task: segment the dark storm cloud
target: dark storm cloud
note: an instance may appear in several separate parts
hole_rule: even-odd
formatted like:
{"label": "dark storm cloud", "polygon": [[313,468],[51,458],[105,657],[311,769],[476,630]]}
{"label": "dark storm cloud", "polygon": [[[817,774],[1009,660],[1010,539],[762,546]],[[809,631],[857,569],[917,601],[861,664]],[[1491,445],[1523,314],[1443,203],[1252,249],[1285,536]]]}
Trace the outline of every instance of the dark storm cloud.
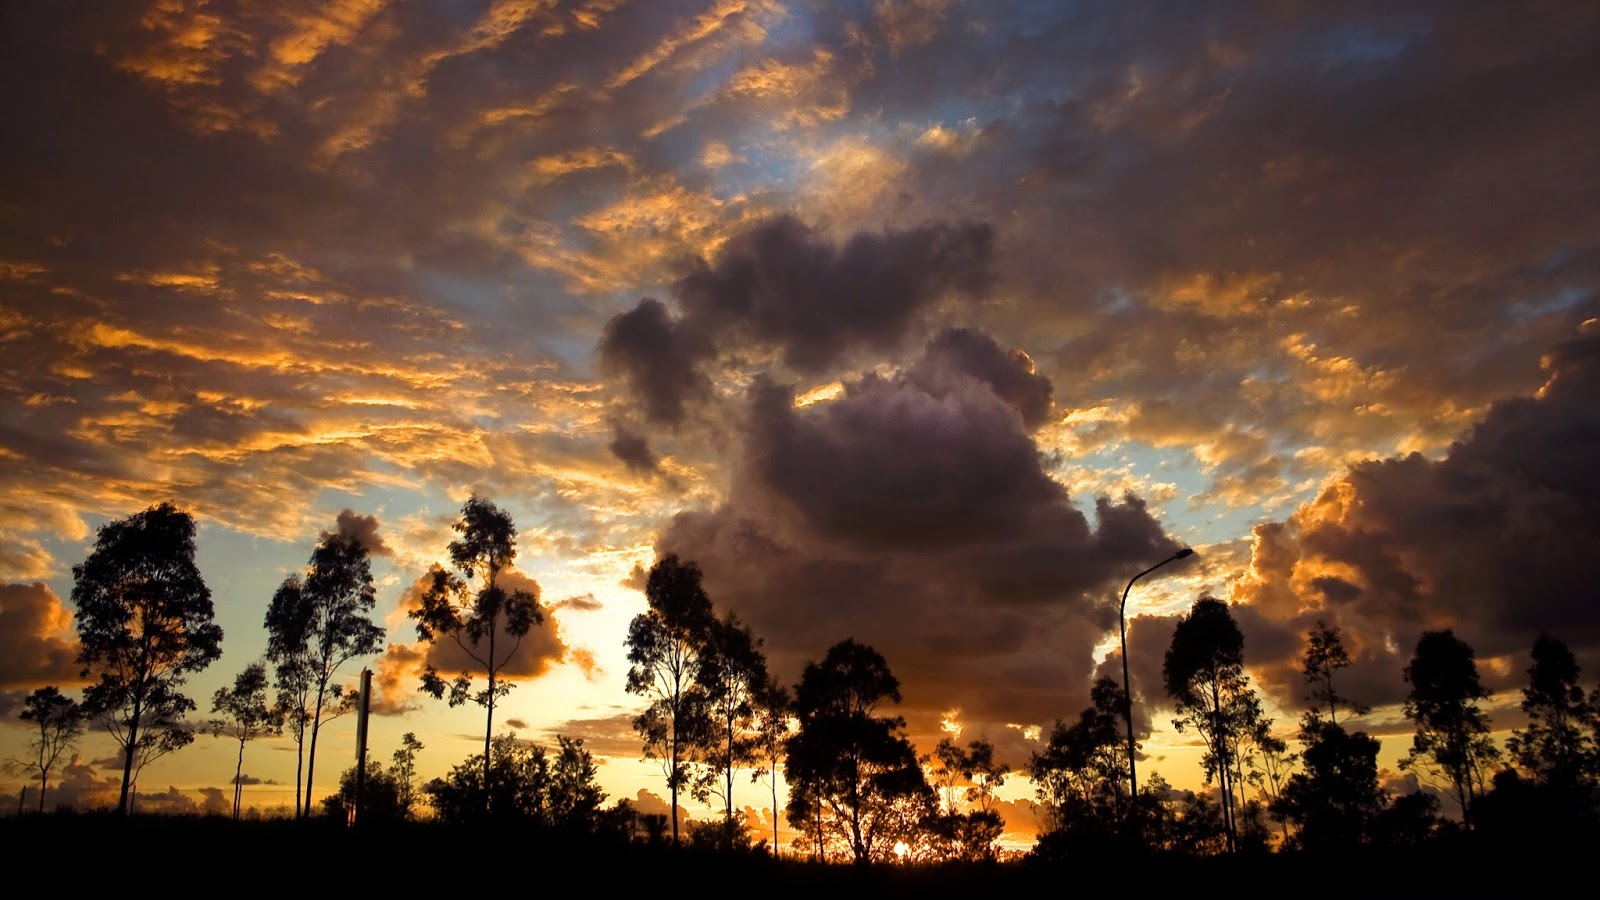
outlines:
{"label": "dark storm cloud", "polygon": [[[1360,462],[1284,523],[1258,528],[1253,577],[1240,584],[1239,596],[1260,608],[1263,618],[1253,629],[1265,637],[1274,626],[1301,636],[1318,617],[1343,628],[1357,666],[1343,692],[1370,703],[1397,701],[1406,689],[1400,676],[1422,630],[1450,627],[1474,648],[1487,684],[1500,689],[1522,687],[1534,638],[1545,632],[1568,643],[1588,673],[1600,667],[1600,605],[1594,603],[1594,548],[1600,545],[1600,484],[1591,461],[1600,457],[1600,339],[1592,332],[1558,345],[1547,356],[1548,379],[1538,394],[1501,401],[1438,462],[1413,455]],[[1298,663],[1268,649],[1263,668]],[[1292,672],[1267,676],[1279,685],[1293,683]],[[1502,666],[1484,666],[1498,657]]]}
{"label": "dark storm cloud", "polygon": [[819,373],[849,349],[864,348],[882,353],[895,351],[917,316],[948,292],[980,297],[990,283],[994,234],[987,225],[932,223],[911,229],[856,233],[839,244],[792,216],[780,216],[732,237],[711,263],[700,259],[675,287],[687,319],[717,332],[744,332],[757,343],[777,347],[789,368],[806,375]]}
{"label": "dark storm cloud", "polygon": [[947,372],[953,371],[979,379],[999,397],[1015,408],[1026,426],[1031,429],[1043,424],[1051,412],[1053,388],[1050,380],[1036,372],[1031,357],[1020,349],[1007,352],[990,336],[970,328],[951,328],[939,333],[926,348],[925,359],[912,369],[912,378],[936,382]]}
{"label": "dark storm cloud", "polygon": [[[373,516],[360,514],[348,509],[340,511],[336,518],[336,533],[355,538],[367,551],[369,555],[379,557],[391,557],[395,554],[378,533],[379,527],[378,520]],[[324,531],[321,538],[325,540],[331,535]]]}
{"label": "dark storm cloud", "polygon": [[652,450],[646,437],[631,430],[622,422],[616,420],[613,424],[613,436],[608,448],[614,456],[631,470],[642,473],[655,473],[659,467],[659,459]]}
{"label": "dark storm cloud", "polygon": [[761,382],[752,389],[743,450],[727,501],[714,509],[680,513],[660,537],[657,551],[697,561],[715,604],[738,612],[764,640],[781,679],[795,679],[802,664],[848,636],[877,648],[902,680],[908,713],[918,734],[934,737],[940,712],[959,707],[961,720],[998,734],[1006,723],[1045,724],[1086,705],[1092,648],[1116,618],[1107,603],[1117,582],[1177,548],[1137,497],[1098,500],[1092,521],[1044,471],[1042,457],[1018,414],[988,383],[963,372],[956,357],[933,351],[906,372],[889,377],[870,374],[847,384],[841,396],[796,408],[786,388]]}
{"label": "dark storm cloud", "polygon": [[757,224],[731,238],[711,261],[695,259],[673,288],[682,313],[676,318],[659,301],[648,298],[608,322],[598,348],[604,365],[623,377],[651,420],[672,425],[683,420],[686,404],[706,394],[709,382],[701,366],[721,354],[745,348],[773,348],[791,371],[806,375],[821,374],[851,351],[894,352],[923,315],[948,294],[972,298],[983,295],[991,279],[993,232],[985,225],[933,223],[909,229],[856,233],[840,243],[786,214]]}
{"label": "dark storm cloud", "polygon": [[607,322],[599,344],[602,365],[622,377],[635,397],[642,403],[645,416],[656,423],[677,424],[684,419],[686,404],[708,393],[710,381],[697,366],[715,353],[709,341],[684,322],[676,320],[661,302],[653,298],[644,298],[634,309],[618,315]]}

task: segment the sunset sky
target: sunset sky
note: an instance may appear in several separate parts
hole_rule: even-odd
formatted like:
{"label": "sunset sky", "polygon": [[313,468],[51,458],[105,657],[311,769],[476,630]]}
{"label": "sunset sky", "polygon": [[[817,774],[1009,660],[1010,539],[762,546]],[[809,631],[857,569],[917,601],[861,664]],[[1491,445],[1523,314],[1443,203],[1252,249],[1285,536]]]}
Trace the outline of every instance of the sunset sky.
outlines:
{"label": "sunset sky", "polygon": [[[0,730],[0,759],[22,752],[21,698],[40,685],[79,688],[71,578],[104,523],[169,499],[196,517],[198,558],[225,633],[222,659],[188,684],[204,719],[214,691],[264,652],[266,603],[326,531],[353,530],[371,547],[388,650],[339,673],[376,672],[372,752],[386,763],[404,731],[416,732],[427,777],[482,749],[483,710],[450,708],[416,691],[426,654],[405,614],[473,491],[510,512],[519,530],[519,572],[537,585],[548,618],[524,646],[497,729],[552,745],[557,734],[584,738],[610,797],[658,804],[666,786],[628,724],[643,702],[624,692],[626,623],[644,607],[639,572],[668,551],[700,563],[713,604],[749,622],[785,684],[845,637],[876,647],[902,682],[907,731],[925,753],[944,732],[991,739],[1016,769],[1055,719],[1076,719],[1096,674],[1117,675],[1117,604],[1130,576],[1187,545],[1197,554],[1140,581],[1130,597],[1129,653],[1148,772],[1197,788],[1199,750],[1173,729],[1159,674],[1175,617],[1205,593],[1232,601],[1253,673],[1286,735],[1302,709],[1301,640],[1318,618],[1340,626],[1355,658],[1340,691],[1377,708],[1359,724],[1382,739],[1387,778],[1410,743],[1402,671],[1423,629],[1450,627],[1474,647],[1501,726],[1511,728],[1534,637],[1545,630],[1570,644],[1592,685],[1600,670],[1600,11],[1594,3],[1168,3],[756,0],[67,2],[8,0],[0,9]],[[142,773],[141,805],[230,797],[236,743],[205,737]],[[294,744],[283,738],[246,749],[247,803],[293,805]],[[91,733],[65,779],[82,798],[120,783],[110,738]],[[330,724],[318,757],[319,798],[353,760],[353,719]],[[770,808],[764,787],[749,786],[738,805]],[[1004,796],[1033,798],[1018,774]],[[0,777],[14,799],[27,776]]]}

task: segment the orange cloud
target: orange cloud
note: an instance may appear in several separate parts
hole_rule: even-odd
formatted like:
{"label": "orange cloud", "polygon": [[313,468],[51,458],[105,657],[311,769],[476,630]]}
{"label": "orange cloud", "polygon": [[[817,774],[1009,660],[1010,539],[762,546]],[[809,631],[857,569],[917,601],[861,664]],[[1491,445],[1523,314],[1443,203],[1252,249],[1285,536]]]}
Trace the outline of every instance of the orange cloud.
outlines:
{"label": "orange cloud", "polygon": [[[502,625],[495,637],[497,678],[515,681],[533,680],[569,659],[571,652],[560,636],[560,627],[552,608],[540,602],[543,624],[536,624],[521,638],[510,635]],[[459,643],[454,637],[440,634],[430,644],[391,645],[384,658],[383,671],[387,683],[398,684],[408,670],[419,678],[423,669],[433,665],[448,682],[459,671],[481,680],[484,669],[481,659],[488,651],[487,639],[477,645]],[[539,598],[541,589],[534,579],[513,569],[500,572],[496,585],[508,591],[527,591]],[[425,574],[412,583],[399,602],[400,609],[408,611],[421,608],[421,596],[432,582],[432,574]]]}
{"label": "orange cloud", "polygon": [[81,682],[80,668],[76,662],[77,641],[71,625],[72,613],[45,583],[34,582],[29,584],[16,583],[0,585],[0,689],[23,690],[49,685],[68,688]]}

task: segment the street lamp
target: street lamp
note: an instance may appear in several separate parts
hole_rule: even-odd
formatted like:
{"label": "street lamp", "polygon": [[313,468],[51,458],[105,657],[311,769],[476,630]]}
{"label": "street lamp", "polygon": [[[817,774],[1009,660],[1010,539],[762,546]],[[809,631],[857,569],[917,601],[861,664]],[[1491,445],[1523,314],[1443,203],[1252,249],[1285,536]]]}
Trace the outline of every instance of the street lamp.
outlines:
{"label": "street lamp", "polygon": [[1129,681],[1129,669],[1126,636],[1125,612],[1129,591],[1138,579],[1171,562],[1185,558],[1193,554],[1193,549],[1185,547],[1177,551],[1171,556],[1133,576],[1124,591],[1119,612],[1119,625],[1123,675],[1125,714],[1127,733],[1127,750],[1129,757],[1130,785],[1130,815],[1136,829],[1138,828],[1137,783],[1135,760],[1135,742],[1132,718],[1131,689]]}

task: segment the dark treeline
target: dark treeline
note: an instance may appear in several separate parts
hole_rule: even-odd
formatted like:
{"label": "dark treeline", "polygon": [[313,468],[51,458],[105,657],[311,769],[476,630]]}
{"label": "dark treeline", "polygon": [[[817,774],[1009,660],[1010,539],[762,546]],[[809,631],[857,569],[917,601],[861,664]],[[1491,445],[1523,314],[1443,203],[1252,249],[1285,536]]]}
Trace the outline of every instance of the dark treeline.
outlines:
{"label": "dark treeline", "polygon": [[[582,740],[560,736],[550,748],[494,732],[494,709],[512,685],[499,674],[525,635],[543,622],[537,594],[501,578],[515,560],[515,527],[495,505],[475,496],[464,505],[449,552],[455,571],[437,567],[414,618],[422,641],[453,640],[487,679],[476,691],[468,670],[447,679],[427,666],[419,690],[455,705],[472,701],[486,710],[483,750],[426,783],[415,775],[422,744],[409,732],[385,764],[373,758],[342,773],[336,790],[314,802],[311,789],[318,729],[353,706],[334,676],[340,664],[379,646],[366,548],[350,533],[324,534],[303,574],[287,578],[264,614],[270,649],[215,695],[207,730],[239,741],[232,811],[205,834],[178,820],[139,832],[226,855],[248,830],[251,841],[293,840],[280,824],[241,814],[239,784],[248,743],[289,731],[300,754],[293,818],[306,828],[340,828],[356,835],[453,828],[478,835],[457,846],[524,833],[576,860],[584,853],[684,854],[682,865],[787,866],[790,880],[837,861],[896,872],[901,886],[935,866],[943,889],[966,877],[1027,879],[1103,861],[1134,865],[1146,876],[1198,877],[1201,871],[1256,875],[1359,861],[1382,867],[1431,860],[1452,871],[1431,878],[1465,878],[1460,866],[1485,854],[1577,847],[1600,836],[1600,688],[1586,690],[1571,651],[1554,635],[1535,641],[1521,704],[1527,722],[1501,745],[1492,739],[1472,648],[1449,630],[1424,631],[1402,676],[1410,688],[1403,711],[1416,730],[1401,766],[1429,789],[1391,796],[1379,782],[1379,740],[1353,726],[1369,708],[1343,692],[1339,673],[1351,664],[1338,628],[1320,621],[1305,637],[1301,662],[1307,697],[1292,743],[1276,733],[1245,670],[1244,639],[1225,602],[1202,596],[1177,623],[1163,662],[1163,685],[1179,731],[1196,733],[1204,748],[1205,791],[1175,791],[1156,773],[1136,784],[1126,729],[1131,707],[1121,685],[1105,678],[1093,685],[1090,707],[1056,724],[1019,773],[998,759],[989,740],[945,741],[921,756],[905,736],[898,679],[875,649],[845,637],[807,665],[795,685],[781,685],[768,670],[761,639],[732,612],[716,613],[695,562],[665,555],[646,574],[644,611],[629,626],[627,691],[646,703],[634,722],[645,758],[659,762],[673,813],[642,816],[626,800],[608,804]],[[116,828],[114,815],[45,814],[51,774],[93,721],[123,749],[121,819],[142,767],[194,740],[184,679],[220,656],[221,630],[211,622],[210,595],[193,564],[193,521],[164,503],[104,527],[89,558],[73,571],[86,689],[80,702],[49,686],[28,696],[21,718],[34,730],[25,767],[40,785],[34,825],[7,825],[21,833]],[[1024,856],[1002,854],[998,792],[1010,777],[1027,777],[1047,827]],[[777,810],[779,776],[787,784],[788,841],[747,821],[733,800],[737,784],[762,785]],[[680,823],[675,812],[684,793],[720,811],[714,821]]]}

